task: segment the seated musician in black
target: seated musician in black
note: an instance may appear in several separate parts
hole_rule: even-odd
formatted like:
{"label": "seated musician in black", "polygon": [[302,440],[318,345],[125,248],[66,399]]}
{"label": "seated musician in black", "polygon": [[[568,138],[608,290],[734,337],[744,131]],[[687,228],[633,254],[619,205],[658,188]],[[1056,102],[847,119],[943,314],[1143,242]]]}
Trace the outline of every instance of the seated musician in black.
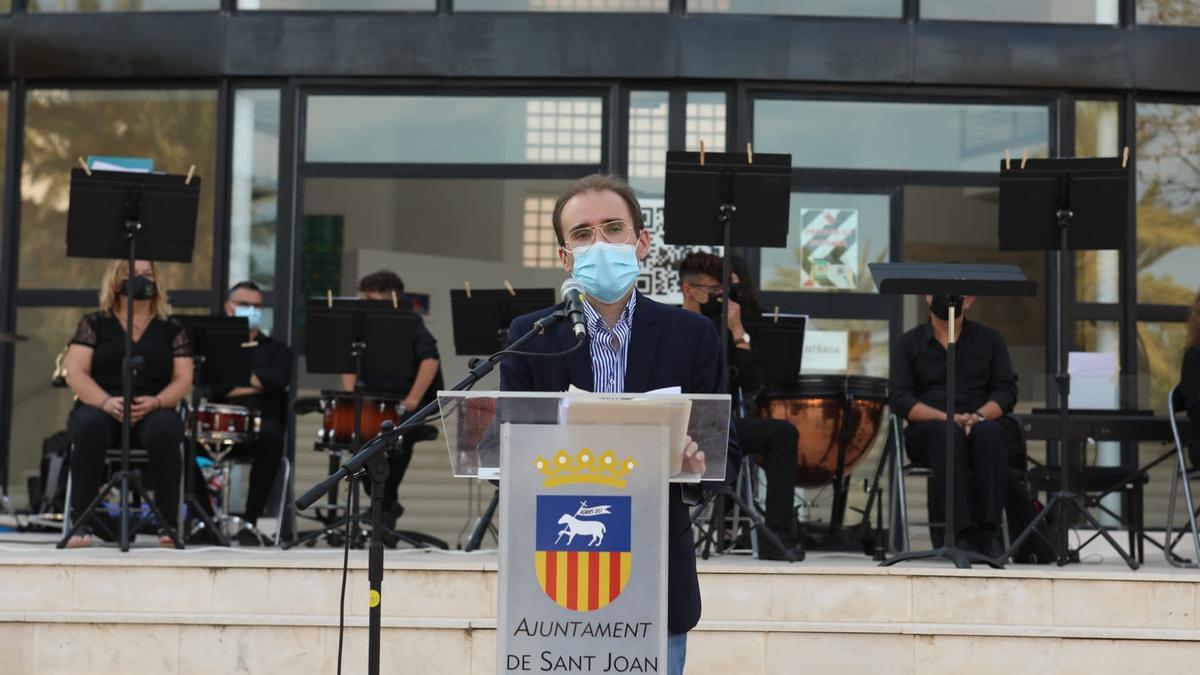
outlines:
{"label": "seated musician in black", "polygon": [[931,309],[930,321],[910,330],[894,343],[891,359],[889,404],[893,412],[909,422],[905,438],[908,456],[914,463],[933,469],[932,499],[944,500],[946,473],[945,433],[947,424],[954,424],[954,541],[958,548],[998,558],[1004,552],[1000,530],[1001,512],[1007,499],[1008,449],[1000,419],[1012,410],[1017,398],[1017,385],[1006,343],[998,331],[962,317],[973,304],[974,296],[966,296],[956,313],[955,408],[951,417],[947,415],[946,364],[950,304],[945,297],[924,296]]}
{"label": "seated musician in black", "polygon": [[230,288],[223,310],[227,316],[246,317],[249,325],[248,341],[256,345],[250,348],[251,376],[249,384],[224,391],[210,393],[210,401],[242,406],[259,412],[261,423],[256,441],[236,446],[233,453],[253,455],[247,498],[243,518],[247,526],[237,533],[236,540],[243,545],[260,545],[268,541],[254,526],[262,513],[285,451],[284,438],[287,410],[287,390],[292,377],[293,354],[288,345],[269,336],[260,330],[264,306],[264,295],[260,287],[252,281],[242,281]]}
{"label": "seated musician in black", "polygon": [[[444,388],[436,340],[418,316],[419,325],[412,347],[412,361],[416,372],[400,376],[382,376],[368,372],[363,373],[363,388],[366,392],[383,394],[400,401],[405,414],[415,412],[435,399],[437,390]],[[391,529],[404,510],[398,499],[398,490],[411,460],[414,442],[411,435],[406,436],[398,451],[390,457],[390,475],[385,485],[384,524]],[[362,278],[358,285],[358,294],[362,299],[390,301],[404,294],[404,284],[398,275],[389,271],[378,271]],[[342,374],[342,388],[351,392],[354,388],[354,374]],[[378,430],[364,430],[365,437],[373,436]]]}
{"label": "seated musician in black", "polygon": [[1192,469],[1200,469],[1200,292],[1194,299],[1189,313],[1187,346],[1182,361],[1179,391],[1184,398],[1185,406],[1191,429],[1191,436],[1187,447]]}
{"label": "seated musician in black", "polygon": [[[734,420],[739,444],[744,452],[756,454],[764,459],[767,478],[765,519],[767,525],[791,551],[796,560],[802,560],[805,555],[794,510],[798,433],[795,427],[786,421],[759,417],[753,409],[754,398],[761,387],[760,366],[753,355],[751,338],[742,323],[743,307],[738,301],[753,293],[751,281],[731,272],[731,296],[728,302],[723,301],[721,288],[722,258],[709,253],[696,252],[686,255],[679,268],[683,297],[682,309],[703,314],[719,324],[722,307],[726,307],[729,336],[727,361],[730,366],[730,380],[737,405],[739,393],[748,409]],[[774,547],[768,539],[759,538],[759,559],[785,560],[784,552]]]}
{"label": "seated musician in black", "polygon": [[[191,389],[193,372],[192,349],[182,325],[168,318],[169,308],[166,291],[156,265],[149,261],[136,261],[133,288],[128,289],[128,262],[116,260],[108,265],[100,289],[100,311],[84,315],[71,339],[66,359],[67,381],[78,401],[68,417],[67,430],[73,446],[69,463],[72,482],[70,512],[73,523],[81,518],[105,479],[105,452],[120,445],[124,417],[122,364],[124,360],[127,303],[133,298],[133,355],[143,361],[133,381],[130,415],[132,447],[144,449],[148,455],[150,482],[156,504],[171,527],[178,521],[184,426],[176,407]],[[68,547],[90,546],[93,542],[90,527],[68,540]],[[160,530],[159,545],[173,548],[173,541]]]}

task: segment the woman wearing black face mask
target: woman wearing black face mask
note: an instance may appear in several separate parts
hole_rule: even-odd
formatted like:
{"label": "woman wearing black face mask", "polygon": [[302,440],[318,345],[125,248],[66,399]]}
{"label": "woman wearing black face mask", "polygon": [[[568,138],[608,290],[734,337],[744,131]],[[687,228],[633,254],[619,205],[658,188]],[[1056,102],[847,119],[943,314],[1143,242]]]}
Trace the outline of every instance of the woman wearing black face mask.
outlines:
{"label": "woman wearing black face mask", "polygon": [[[66,360],[67,381],[78,400],[68,419],[68,432],[73,445],[70,466],[72,480],[71,521],[78,520],[104,480],[106,450],[119,446],[124,411],[122,369],[126,331],[133,337],[133,356],[142,358],[142,366],[134,378],[130,416],[132,424],[132,446],[146,449],[150,463],[150,483],[157,503],[167,521],[173,524],[177,521],[182,459],[180,450],[184,437],[183,421],[174,409],[187,394],[192,384],[192,350],[182,326],[169,319],[167,296],[155,263],[137,260],[132,287],[127,277],[128,263],[114,260],[107,268],[100,289],[100,311],[83,316],[71,341]],[[83,533],[69,540],[68,547],[90,546],[92,541],[91,533]],[[127,326],[127,304],[133,300],[133,326]],[[159,545],[172,546],[171,538],[160,535]]]}

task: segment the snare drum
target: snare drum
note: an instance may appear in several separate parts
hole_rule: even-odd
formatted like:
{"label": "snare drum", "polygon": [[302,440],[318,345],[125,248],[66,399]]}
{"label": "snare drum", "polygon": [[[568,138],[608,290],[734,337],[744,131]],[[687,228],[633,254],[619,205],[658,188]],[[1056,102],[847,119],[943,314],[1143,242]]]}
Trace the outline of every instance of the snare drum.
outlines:
{"label": "snare drum", "polygon": [[254,440],[259,432],[261,423],[261,417],[258,411],[242,406],[226,404],[204,403],[199,406],[195,413],[198,423],[198,441],[202,443],[241,443]]}
{"label": "snare drum", "polygon": [[[354,399],[352,394],[344,391],[322,391],[321,408],[323,412],[322,428],[318,433],[318,443],[326,445],[349,445],[353,442],[354,419]],[[362,402],[360,426],[361,442],[368,440],[379,434],[381,424],[386,420],[398,425],[402,416],[403,408],[400,400],[366,392],[362,396]]]}
{"label": "snare drum", "polygon": [[799,433],[796,485],[800,487],[814,487],[832,484],[839,475],[844,479],[868,453],[882,424],[883,410],[887,403],[887,380],[874,377],[835,375],[802,375],[795,384],[768,387],[758,396],[760,416],[789,421]]}

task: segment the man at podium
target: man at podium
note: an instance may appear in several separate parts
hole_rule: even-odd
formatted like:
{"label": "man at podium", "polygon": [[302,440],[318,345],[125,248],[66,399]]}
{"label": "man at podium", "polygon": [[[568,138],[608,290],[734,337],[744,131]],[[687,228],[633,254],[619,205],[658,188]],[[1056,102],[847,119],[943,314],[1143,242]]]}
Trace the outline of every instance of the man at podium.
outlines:
{"label": "man at podium", "polygon": [[[944,499],[946,480],[954,480],[954,493],[953,520],[957,532],[946,534],[959,550],[976,551],[993,558],[1002,556],[1001,513],[1007,500],[1008,446],[999,419],[1012,411],[1017,399],[1017,383],[1006,344],[999,331],[964,318],[975,298],[967,295],[956,307],[955,406],[951,412],[946,399],[946,367],[950,304],[946,297],[924,296],[931,309],[930,320],[905,333],[893,346],[890,371],[890,406],[895,414],[908,421],[905,446],[910,459],[917,465],[930,467],[934,475],[933,497]],[[946,424],[954,424],[955,476],[946,476]]]}
{"label": "man at podium", "polygon": [[[589,344],[564,358],[540,359],[516,355],[501,362],[501,389],[508,391],[566,391],[570,385],[598,393],[641,392],[677,386],[685,393],[727,393],[718,336],[711,321],[698,314],[656,303],[635,291],[634,284],[650,244],[635,193],[624,179],[595,173],[571,184],[556,202],[553,217],[562,267],[585,287],[587,297],[585,307]],[[688,504],[699,499],[699,487],[672,484],[669,491],[668,596],[668,673],[682,673],[686,652],[686,635],[699,621],[701,606]],[[570,326],[565,322],[522,345],[523,352],[560,353],[577,343]],[[515,318],[508,333],[513,339],[528,332],[534,322],[562,305]],[[684,471],[704,471],[704,451],[693,443],[684,452]],[[730,430],[725,480],[732,481],[740,460],[734,429]]]}

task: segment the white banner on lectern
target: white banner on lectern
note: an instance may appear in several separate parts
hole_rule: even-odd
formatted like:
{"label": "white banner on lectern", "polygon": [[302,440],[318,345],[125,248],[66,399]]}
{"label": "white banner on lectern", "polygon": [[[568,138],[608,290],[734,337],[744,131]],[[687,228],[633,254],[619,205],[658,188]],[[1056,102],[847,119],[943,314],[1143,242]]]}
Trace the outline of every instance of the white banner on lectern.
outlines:
{"label": "white banner on lectern", "polygon": [[498,672],[657,673],[666,672],[666,550],[669,426],[503,424],[501,430],[500,579],[497,668]]}

